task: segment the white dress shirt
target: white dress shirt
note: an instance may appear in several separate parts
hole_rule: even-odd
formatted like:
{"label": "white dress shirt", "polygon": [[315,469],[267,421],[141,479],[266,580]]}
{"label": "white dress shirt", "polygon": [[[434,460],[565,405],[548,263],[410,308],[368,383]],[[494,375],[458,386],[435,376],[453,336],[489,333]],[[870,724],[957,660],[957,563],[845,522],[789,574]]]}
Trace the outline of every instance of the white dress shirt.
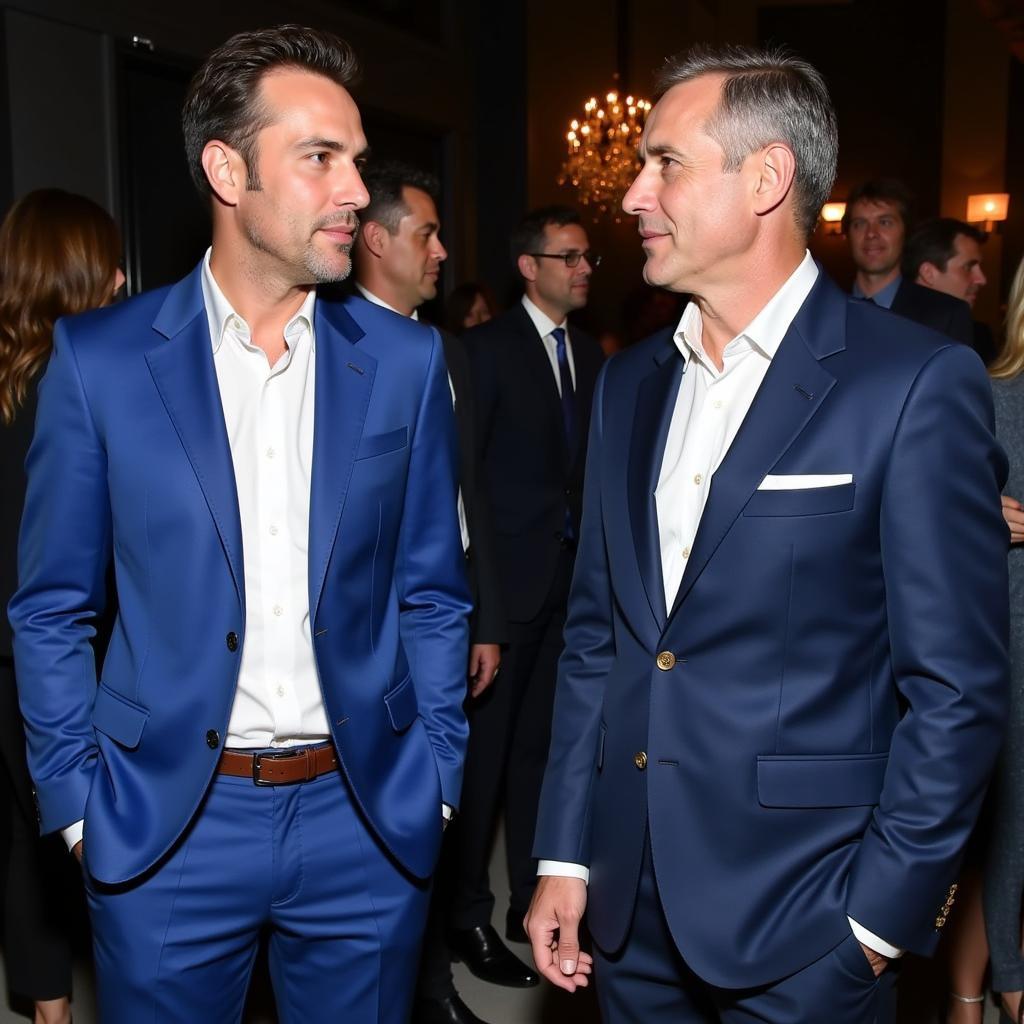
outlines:
{"label": "white dress shirt", "polygon": [[[715,472],[721,464],[747,414],[778,347],[818,277],[818,269],[808,251],[802,262],[747,327],[727,344],[723,353],[723,368],[719,371],[702,346],[702,317],[696,303],[687,304],[673,339],[683,358],[682,377],[668,431],[659,479],[655,492],[666,607],[671,609],[685,570]],[[589,882],[589,870],[583,865],[541,860],[537,874],[577,877]],[[902,952],[850,919],[851,928],[859,941],[887,957],[899,957]]]}
{"label": "white dress shirt", "polygon": [[[470,545],[470,540],[461,484],[457,494],[457,509],[460,533],[463,551],[468,553]],[[361,283],[356,282],[356,288],[367,301],[400,315],[404,315],[364,287]],[[447,374],[453,409],[456,403],[456,394],[450,373]],[[414,309],[409,316],[415,321],[419,321],[418,309]]]}
{"label": "white dress shirt", "polygon": [[567,317],[559,325],[544,313],[524,294],[521,301],[523,307],[541,338],[551,366],[559,396],[561,396],[561,380],[557,357],[557,343],[551,333],[555,328],[560,327],[565,331],[565,342],[570,375],[574,389],[576,385],[576,374],[572,347]]}

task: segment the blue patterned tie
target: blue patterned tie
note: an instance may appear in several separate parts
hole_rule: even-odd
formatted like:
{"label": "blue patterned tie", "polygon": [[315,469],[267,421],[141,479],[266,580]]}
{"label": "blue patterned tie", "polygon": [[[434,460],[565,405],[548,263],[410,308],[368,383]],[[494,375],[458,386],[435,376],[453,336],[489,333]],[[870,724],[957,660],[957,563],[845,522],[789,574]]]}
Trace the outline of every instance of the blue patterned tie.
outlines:
{"label": "blue patterned tie", "polygon": [[561,389],[561,399],[563,423],[567,445],[570,455],[574,454],[575,444],[575,412],[574,391],[568,359],[566,344],[565,329],[557,326],[550,332],[556,343],[556,352]]}
{"label": "blue patterned tie", "polygon": [[[550,332],[556,343],[556,352],[561,390],[561,400],[563,424],[570,464],[575,453],[575,414],[574,391],[567,353],[565,332],[565,328],[557,327]],[[568,541],[575,541],[575,534],[571,512],[567,504],[565,511],[564,537]]]}

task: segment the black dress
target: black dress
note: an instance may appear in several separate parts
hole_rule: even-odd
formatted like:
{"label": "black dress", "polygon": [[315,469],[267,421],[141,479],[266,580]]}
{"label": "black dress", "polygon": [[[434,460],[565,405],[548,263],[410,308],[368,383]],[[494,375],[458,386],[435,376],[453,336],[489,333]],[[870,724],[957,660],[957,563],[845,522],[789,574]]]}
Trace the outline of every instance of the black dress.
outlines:
{"label": "black dress", "polygon": [[0,643],[0,892],[3,898],[3,941],[8,985],[12,992],[32,1000],[54,999],[71,995],[71,933],[81,929],[84,917],[79,870],[60,836],[39,837],[38,821],[25,754],[25,738],[17,700],[11,630],[5,610],[17,584],[17,538],[25,492],[24,464],[34,426],[36,399],[34,382],[12,425],[0,422]]}

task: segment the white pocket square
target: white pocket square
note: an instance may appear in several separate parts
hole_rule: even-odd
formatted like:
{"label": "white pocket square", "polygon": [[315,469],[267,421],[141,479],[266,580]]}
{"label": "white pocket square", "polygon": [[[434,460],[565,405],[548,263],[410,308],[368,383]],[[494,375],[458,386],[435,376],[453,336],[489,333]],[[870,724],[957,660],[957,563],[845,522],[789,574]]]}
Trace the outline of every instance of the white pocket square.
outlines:
{"label": "white pocket square", "polygon": [[843,474],[784,475],[767,475],[759,485],[758,490],[792,490],[838,486],[853,483],[853,476],[849,473]]}

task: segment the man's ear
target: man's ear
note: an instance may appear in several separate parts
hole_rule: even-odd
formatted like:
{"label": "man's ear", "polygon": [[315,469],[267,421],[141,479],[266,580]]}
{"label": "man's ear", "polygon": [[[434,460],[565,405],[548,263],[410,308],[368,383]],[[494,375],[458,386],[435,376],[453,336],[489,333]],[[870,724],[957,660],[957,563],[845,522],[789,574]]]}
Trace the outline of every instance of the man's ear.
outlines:
{"label": "man's ear", "polygon": [[201,157],[202,166],[211,188],[216,196],[225,204],[231,206],[237,205],[239,195],[246,189],[247,171],[244,161],[236,150],[220,140],[211,140],[205,145]]}
{"label": "man's ear", "polygon": [[531,282],[535,280],[537,276],[537,262],[535,258],[526,254],[520,254],[517,259],[517,267],[523,279]]}
{"label": "man's ear", "polygon": [[919,265],[916,283],[922,284],[929,287],[934,287],[940,273],[939,268],[934,264],[926,260]]}
{"label": "man's ear", "polygon": [[790,192],[795,177],[796,159],[791,149],[783,143],[773,143],[765,147],[756,157],[754,193],[754,212],[759,215],[767,214],[779,206]]}
{"label": "man's ear", "polygon": [[361,223],[359,229],[359,234],[364,246],[370,253],[378,258],[382,256],[389,240],[389,233],[383,225],[376,221],[369,220]]}

